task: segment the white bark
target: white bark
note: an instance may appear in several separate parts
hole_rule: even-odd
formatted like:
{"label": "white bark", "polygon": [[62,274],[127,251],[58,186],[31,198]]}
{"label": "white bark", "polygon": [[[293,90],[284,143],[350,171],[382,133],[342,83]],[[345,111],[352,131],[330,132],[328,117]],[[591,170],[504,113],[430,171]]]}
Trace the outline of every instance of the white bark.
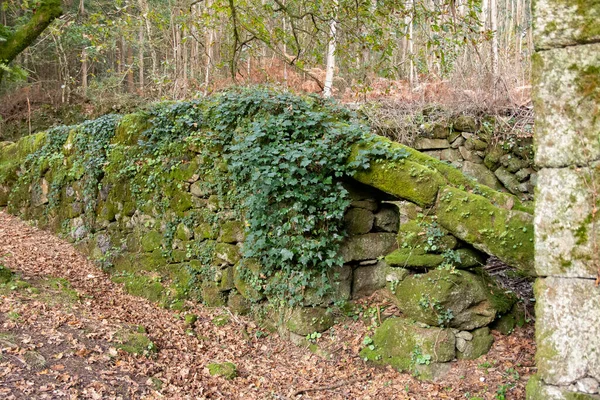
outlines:
{"label": "white bark", "polygon": [[338,1],[334,0],[334,14],[330,22],[330,36],[328,45],[326,65],[326,73],[323,94],[324,97],[331,97],[332,95],[333,82],[335,69],[335,52],[337,43],[336,28],[337,20],[336,22],[337,15],[337,11]]}

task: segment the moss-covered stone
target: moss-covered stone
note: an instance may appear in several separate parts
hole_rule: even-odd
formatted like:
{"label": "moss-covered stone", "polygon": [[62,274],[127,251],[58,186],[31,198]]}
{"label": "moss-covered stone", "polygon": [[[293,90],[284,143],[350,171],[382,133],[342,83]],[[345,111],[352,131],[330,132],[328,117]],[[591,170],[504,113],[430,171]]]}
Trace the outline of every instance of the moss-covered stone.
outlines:
{"label": "moss-covered stone", "polygon": [[560,48],[582,43],[597,42],[600,38],[600,29],[597,22],[600,18],[600,2],[596,0],[536,0],[535,7],[533,30],[536,49]]}
{"label": "moss-covered stone", "polygon": [[454,119],[453,124],[453,129],[460,132],[470,132],[472,133],[477,132],[478,126],[478,122],[474,117],[465,115],[460,115]]}
{"label": "moss-covered stone", "polygon": [[360,266],[355,269],[353,273],[352,292],[352,296],[354,299],[370,295],[377,290],[384,288],[386,284],[386,279],[387,263],[381,261],[376,264],[365,266]]}
{"label": "moss-covered stone", "polygon": [[360,356],[377,364],[390,365],[400,371],[414,370],[416,365],[428,362],[449,362],[455,358],[455,337],[451,330],[432,327],[424,328],[410,320],[394,317],[385,320],[381,326],[377,328],[372,339],[372,343],[364,342],[368,346],[361,350]]}
{"label": "moss-covered stone", "polygon": [[[488,327],[483,327],[472,331],[472,339],[464,342],[464,347],[457,350],[456,357],[459,359],[476,359],[483,355],[488,353],[494,341],[494,338]],[[457,336],[457,348],[459,338]]]}
{"label": "moss-covered stone", "polygon": [[[532,96],[536,112],[535,137],[536,148],[535,155],[535,164],[540,167],[558,168],[570,165],[585,165],[600,159],[600,142],[597,135],[600,130],[600,120],[597,116],[597,109],[600,98],[600,42],[591,45],[561,48],[537,53],[532,59],[534,92]],[[586,15],[591,15],[588,2],[576,0],[585,10]]]}
{"label": "moss-covered stone", "polygon": [[527,213],[494,206],[488,199],[478,195],[461,191],[447,186],[440,192],[437,215],[439,224],[459,238],[471,244],[477,249],[496,256],[508,264],[517,268],[525,273],[534,275],[533,262],[533,216]]}
{"label": "moss-covered stone", "polygon": [[204,304],[210,307],[221,307],[226,305],[227,299],[224,293],[220,289],[216,283],[212,282],[203,282],[201,289],[201,294]]}
{"label": "moss-covered stone", "polygon": [[[377,137],[374,141],[383,143],[388,147],[390,152],[406,157],[405,161],[421,165],[442,175],[441,181],[438,174],[433,174],[433,180],[424,182],[420,180],[416,182],[403,180],[402,176],[411,170],[412,164],[404,164],[400,162],[392,162],[374,163],[370,169],[354,177],[359,181],[375,187],[387,193],[415,203],[422,206],[429,204],[427,200],[430,196],[434,197],[441,185],[449,185],[453,187],[478,193],[490,200],[493,204],[503,207],[507,207],[531,213],[532,209],[530,205],[524,204],[513,195],[499,192],[484,185],[480,185],[474,180],[464,175],[461,171],[446,163],[411,148],[384,138]],[[362,149],[364,145],[356,144],[348,161],[354,160]],[[401,183],[408,186],[402,190],[394,190],[393,186]],[[411,196],[411,190],[418,191],[423,190],[420,196]],[[401,171],[396,174],[389,171]],[[389,178],[389,183],[385,178]],[[393,189],[385,189],[391,187]]]}
{"label": "moss-covered stone", "polygon": [[345,262],[367,260],[372,260],[389,253],[397,247],[396,236],[394,233],[370,233],[362,235],[352,236],[345,239],[340,248],[340,252]]}
{"label": "moss-covered stone", "polygon": [[398,283],[395,292],[395,302],[400,311],[406,316],[433,326],[448,326],[463,330],[470,330],[485,326],[492,322],[497,314],[507,312],[512,306],[515,301],[514,297],[507,296],[487,278],[481,270],[472,272],[462,271],[434,270],[422,275],[413,275]]}
{"label": "moss-covered stone", "polygon": [[240,294],[246,299],[253,302],[257,302],[261,300],[265,297],[263,293],[258,288],[260,285],[259,279],[261,266],[259,262],[253,259],[244,259],[243,262],[236,264],[233,270],[235,287]]}
{"label": "moss-covered stone", "polygon": [[314,332],[322,332],[330,328],[334,323],[334,317],[328,309],[320,307],[296,307],[291,310],[289,317],[286,322],[286,326],[288,330],[299,335],[305,336]]}
{"label": "moss-covered stone", "polygon": [[363,208],[351,208],[346,211],[344,217],[344,225],[348,234],[352,235],[356,235],[365,234],[371,231],[374,221],[374,214],[370,210]]}
{"label": "moss-covered stone", "polygon": [[135,332],[127,330],[119,331],[116,336],[120,343],[116,347],[128,353],[140,355],[150,355],[156,353],[158,350],[157,346],[151,341],[145,333],[139,332]]}
{"label": "moss-covered stone", "polygon": [[222,363],[211,363],[206,366],[211,376],[219,376],[229,380],[231,380],[237,377],[237,369],[236,365],[230,362],[226,362]]}
{"label": "moss-covered stone", "polygon": [[245,237],[244,231],[245,231],[244,223],[240,221],[224,221],[220,226],[220,232],[218,238],[218,242],[229,243],[234,243],[243,242]]}
{"label": "moss-covered stone", "polygon": [[131,145],[137,145],[139,140],[143,139],[143,133],[151,127],[148,116],[141,112],[125,115],[120,121],[115,131],[115,135],[111,141],[112,144]]}
{"label": "moss-covered stone", "polygon": [[225,243],[217,243],[215,247],[215,256],[219,261],[228,265],[234,265],[240,261],[241,257],[240,248],[236,245]]}
{"label": "moss-covered stone", "polygon": [[393,267],[412,268],[436,268],[444,262],[444,257],[439,254],[427,254],[422,248],[402,248],[391,253],[385,257],[386,263]]}
{"label": "moss-covered stone", "polygon": [[401,249],[422,249],[432,253],[441,253],[445,251],[455,249],[458,244],[457,239],[448,233],[448,231],[436,224],[434,218],[421,218],[423,219],[409,221],[402,224],[399,230],[397,240]]}
{"label": "moss-covered stone", "polygon": [[153,230],[146,233],[141,239],[141,244],[143,251],[147,252],[151,252],[158,249],[162,249],[163,236],[160,232]]}
{"label": "moss-covered stone", "polygon": [[235,314],[242,315],[247,315],[250,311],[250,302],[243,296],[236,291],[232,291],[229,295],[227,305],[230,310]]}
{"label": "moss-covered stone", "polygon": [[129,274],[124,275],[117,275],[112,277],[112,280],[118,283],[123,283],[125,291],[130,294],[148,299],[148,300],[159,303],[166,299],[166,292],[164,286],[154,278],[145,275]]}

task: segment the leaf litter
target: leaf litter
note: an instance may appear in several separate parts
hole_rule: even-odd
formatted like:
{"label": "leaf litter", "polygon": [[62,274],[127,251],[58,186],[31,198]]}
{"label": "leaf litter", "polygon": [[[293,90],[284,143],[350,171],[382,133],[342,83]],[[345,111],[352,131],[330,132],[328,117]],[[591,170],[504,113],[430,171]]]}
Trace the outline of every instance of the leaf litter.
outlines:
{"label": "leaf litter", "polygon": [[[388,367],[378,367],[366,363],[357,355],[365,337],[373,334],[373,328],[383,313],[368,313],[373,307],[385,309],[385,300],[375,297],[357,302],[355,319],[340,315],[339,323],[316,340],[317,347],[298,346],[276,334],[268,334],[249,318],[231,315],[227,324],[217,327],[211,322],[228,311],[189,302],[187,312],[198,315],[192,332],[183,315],[163,308],[145,299],[129,295],[67,242],[0,211],[0,263],[17,273],[19,285],[0,287],[0,398],[7,399],[352,399],[524,399],[527,378],[535,372],[533,327],[518,328],[510,337],[494,332],[496,340],[490,352],[477,360],[460,360],[454,363],[451,371],[441,382],[423,382],[408,373],[400,373]],[[231,380],[210,375],[205,365],[216,362],[233,362],[237,367],[237,377]],[[125,343],[131,336],[142,341],[139,354],[125,352]]]}

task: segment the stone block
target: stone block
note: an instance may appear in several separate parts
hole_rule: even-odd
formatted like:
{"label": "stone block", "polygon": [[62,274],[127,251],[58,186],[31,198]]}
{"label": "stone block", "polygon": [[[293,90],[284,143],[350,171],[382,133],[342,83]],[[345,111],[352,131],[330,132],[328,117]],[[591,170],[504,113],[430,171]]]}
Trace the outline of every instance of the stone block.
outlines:
{"label": "stone block", "polygon": [[503,186],[501,184],[494,174],[485,165],[478,163],[474,163],[469,161],[465,161],[462,168],[463,173],[472,177],[479,183],[487,186],[494,189],[500,190]]}
{"label": "stone block", "polygon": [[340,252],[345,262],[357,261],[373,259],[377,259],[378,257],[387,255],[397,247],[396,238],[396,234],[392,233],[370,233],[368,234],[355,236],[347,238],[342,244],[340,248]]}
{"label": "stone block", "polygon": [[600,130],[600,118],[598,118],[598,105],[600,101],[600,43],[589,45],[556,49],[535,54],[533,58],[533,100],[536,111],[535,138],[536,148],[535,161],[539,167],[563,167],[571,165],[582,165],[600,159],[600,142],[598,138]]}
{"label": "stone block", "polygon": [[583,279],[551,277],[537,280],[534,288],[536,301],[536,342],[537,346],[536,361],[539,376],[546,384],[564,386],[588,377],[600,380],[600,348],[597,343],[600,336],[600,288],[596,287],[593,279]]}
{"label": "stone block", "polygon": [[495,175],[505,188],[509,190],[513,194],[517,195],[521,193],[519,180],[510,172],[504,167],[500,167],[495,171]]}
{"label": "stone block", "polygon": [[445,149],[450,147],[448,140],[442,139],[418,138],[414,144],[414,148],[418,150],[432,150]]}
{"label": "stone block", "polygon": [[418,353],[421,357],[427,357],[431,363],[441,363],[452,361],[455,356],[455,337],[451,330],[433,327],[425,328],[407,319],[395,317],[385,320],[381,326],[376,330],[372,339],[373,343],[361,350],[360,355],[368,360],[378,364],[390,365],[400,371],[414,370],[418,363],[414,356]]}
{"label": "stone block", "polygon": [[[598,271],[594,263],[595,244],[600,240],[600,234],[594,231],[592,217],[594,196],[592,188],[600,186],[600,164],[593,169],[581,168],[544,169],[539,172],[539,181],[535,214],[535,265],[537,274],[541,276],[555,276],[589,278],[596,278]],[[600,200],[596,199],[596,207],[600,207]]]}
{"label": "stone block", "polygon": [[399,224],[399,212],[398,207],[394,204],[384,203],[379,211],[375,214],[374,225],[375,230],[379,231],[388,232],[398,232]]}
{"label": "stone block", "polygon": [[380,262],[374,265],[358,267],[354,270],[352,290],[352,298],[355,299],[372,294],[374,292],[385,287],[386,281],[386,270],[387,266],[385,262]]}
{"label": "stone block", "polygon": [[600,1],[596,0],[536,0],[535,5],[533,28],[534,41],[538,50],[569,46],[577,44],[595,42],[600,40],[600,5]]}
{"label": "stone block", "polygon": [[533,216],[529,213],[498,207],[485,197],[447,187],[441,191],[438,203],[438,222],[441,226],[460,239],[469,243],[477,249],[492,255],[528,274],[534,274]]}
{"label": "stone block", "polygon": [[344,218],[344,225],[349,235],[358,235],[365,234],[371,231],[374,221],[374,216],[372,212],[367,209],[363,208],[351,208],[346,211]]}

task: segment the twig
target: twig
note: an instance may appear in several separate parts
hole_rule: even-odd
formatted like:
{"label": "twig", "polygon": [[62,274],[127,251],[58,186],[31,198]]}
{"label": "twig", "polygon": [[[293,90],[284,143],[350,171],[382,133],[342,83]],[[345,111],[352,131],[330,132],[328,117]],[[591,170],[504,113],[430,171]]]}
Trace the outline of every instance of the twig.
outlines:
{"label": "twig", "polygon": [[324,386],[320,386],[309,388],[300,389],[292,394],[292,398],[293,397],[297,396],[303,393],[314,391],[331,390],[339,388],[343,386],[349,385],[370,379],[369,377],[363,377],[345,381],[332,385]]}

